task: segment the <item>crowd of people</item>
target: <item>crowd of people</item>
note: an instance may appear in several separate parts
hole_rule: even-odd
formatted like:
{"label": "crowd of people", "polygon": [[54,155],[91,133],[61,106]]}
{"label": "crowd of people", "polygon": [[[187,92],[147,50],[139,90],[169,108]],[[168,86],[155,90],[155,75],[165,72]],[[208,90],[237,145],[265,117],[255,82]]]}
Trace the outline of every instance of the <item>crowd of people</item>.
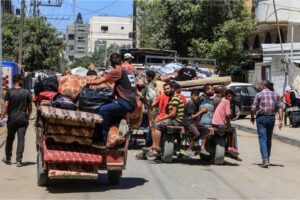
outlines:
{"label": "crowd of people", "polygon": [[[195,155],[196,144],[201,140],[198,151],[203,155],[210,156],[206,148],[207,139],[209,135],[209,129],[206,127],[212,127],[218,130],[224,130],[227,134],[227,144],[230,157],[240,161],[236,130],[231,124],[231,119],[235,118],[234,100],[235,96],[234,92],[224,87],[218,87],[216,88],[212,85],[205,85],[202,91],[192,89],[190,101],[185,96],[181,94],[181,87],[177,82],[173,81],[166,82],[163,86],[163,92],[150,101],[147,96],[154,84],[156,79],[156,72],[149,70],[145,72],[146,80],[145,88],[139,90],[137,86],[135,74],[138,72],[131,63],[134,58],[131,54],[125,54],[123,58],[119,53],[113,53],[110,57],[110,65],[112,69],[102,77],[88,83],[89,86],[105,83],[115,84],[116,99],[102,106],[99,113],[103,118],[103,122],[101,126],[101,141],[106,143],[109,139],[109,135],[114,135],[113,143],[123,143],[125,139],[119,134],[117,129],[110,129],[113,123],[125,118],[126,114],[134,111],[137,105],[137,97],[147,106],[150,131],[147,137],[146,143],[149,149],[136,155],[137,158],[147,159],[155,159],[160,157],[162,151],[161,146],[162,137],[166,130],[167,126],[183,126],[186,133],[190,135],[191,141],[186,149],[181,149],[180,153],[185,156],[190,157]],[[22,90],[22,79],[16,76],[14,79],[14,88],[8,91],[5,97],[4,109],[0,119],[3,119],[8,113],[8,133],[6,147],[6,155],[2,161],[8,164],[11,164],[12,145],[16,131],[18,135],[17,163],[22,167],[22,156],[24,149],[24,140],[29,118],[31,111],[31,96],[28,90]],[[271,143],[275,119],[275,114],[279,112],[280,128],[282,127],[282,107],[280,98],[274,91],[272,83],[266,81],[262,81],[259,86],[260,91],[254,101],[252,108],[251,123],[256,120],[259,138],[259,143],[263,162],[261,167],[268,167],[271,153]],[[284,97],[286,108],[297,106],[300,108],[300,99],[299,94],[292,91],[291,88],[287,88]],[[192,68],[182,68],[176,75],[174,80],[191,80],[195,78],[195,73]],[[90,70],[87,75],[97,75],[96,71]],[[155,108],[157,111],[153,117]]]}

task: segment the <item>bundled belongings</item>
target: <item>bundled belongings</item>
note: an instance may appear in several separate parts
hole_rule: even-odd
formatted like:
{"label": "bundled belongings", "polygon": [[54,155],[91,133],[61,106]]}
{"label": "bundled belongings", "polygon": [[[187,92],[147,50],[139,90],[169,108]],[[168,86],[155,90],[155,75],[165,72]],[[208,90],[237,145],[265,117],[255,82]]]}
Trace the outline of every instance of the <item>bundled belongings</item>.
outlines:
{"label": "bundled belongings", "polygon": [[[63,95],[66,96],[70,97],[73,101],[76,101],[78,98],[83,89],[89,82],[94,81],[102,77],[94,76],[83,76],[71,75],[67,75],[58,78],[59,87],[58,88],[58,92]],[[93,89],[102,88],[113,88],[113,85],[106,83],[95,87],[93,87]]]}
{"label": "bundled belongings", "polygon": [[293,128],[295,128],[299,126],[300,126],[300,111],[294,111],[290,113],[290,122]]}
{"label": "bundled belongings", "polygon": [[114,94],[113,90],[108,88],[104,88],[92,89],[85,87],[82,91],[79,96],[79,109],[83,111],[97,113],[99,113],[101,106],[107,103],[111,103],[114,98]]}
{"label": "bundled belongings", "polygon": [[34,86],[34,92],[36,96],[40,94],[41,92],[46,91],[57,92],[58,90],[58,84],[57,77],[55,76],[51,77],[50,77],[42,79],[39,77]]}
{"label": "bundled belongings", "polygon": [[51,106],[58,108],[70,110],[76,110],[77,108],[76,104],[73,102],[71,98],[64,96],[60,94],[57,94],[57,95],[53,97],[50,103]]}

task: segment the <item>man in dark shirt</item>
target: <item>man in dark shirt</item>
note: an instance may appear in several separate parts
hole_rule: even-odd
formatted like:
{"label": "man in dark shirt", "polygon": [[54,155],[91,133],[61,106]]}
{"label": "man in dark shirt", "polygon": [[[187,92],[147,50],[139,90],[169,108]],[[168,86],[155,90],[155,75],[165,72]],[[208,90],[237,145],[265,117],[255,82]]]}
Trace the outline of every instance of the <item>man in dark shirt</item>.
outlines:
{"label": "man in dark shirt", "polygon": [[23,81],[21,75],[15,75],[13,78],[14,86],[12,89],[8,90],[5,96],[4,101],[3,111],[0,118],[3,119],[7,113],[8,117],[7,126],[7,137],[5,149],[6,157],[3,158],[2,161],[7,164],[11,164],[11,160],[13,143],[15,138],[16,132],[18,136],[17,153],[16,159],[17,163],[17,167],[22,167],[22,161],[24,149],[25,136],[26,132],[29,122],[30,115],[32,110],[32,98],[30,92],[27,90],[22,88]]}
{"label": "man in dark shirt", "polygon": [[199,109],[200,105],[200,101],[199,92],[195,90],[191,92],[191,100],[189,100],[185,108],[185,116],[184,125],[187,130],[194,135],[193,139],[188,148],[186,151],[181,151],[182,154],[188,156],[192,156],[193,154],[193,148],[200,137],[200,132],[202,133],[201,154],[208,156],[211,154],[205,150],[207,132],[206,128],[198,122],[198,118],[204,113],[208,111],[205,108]]}
{"label": "man in dark shirt", "polygon": [[177,73],[177,75],[175,79],[177,81],[183,81],[192,80],[196,78],[197,76],[195,69],[187,67],[188,66],[188,62],[185,62],[185,67],[181,68]]}
{"label": "man in dark shirt", "polygon": [[[112,65],[113,70],[106,74],[102,78],[98,79],[88,84],[97,85],[106,82],[115,83],[115,87],[117,99],[112,102],[101,107],[100,114],[103,118],[102,126],[103,128],[102,134],[104,143],[106,142],[109,130],[111,126],[113,121],[118,122],[129,112],[133,112],[135,108],[136,104],[136,99],[137,91],[134,73],[122,68],[122,59],[121,55],[117,53],[113,53],[110,57],[111,67]],[[116,139],[115,142],[119,142]]]}

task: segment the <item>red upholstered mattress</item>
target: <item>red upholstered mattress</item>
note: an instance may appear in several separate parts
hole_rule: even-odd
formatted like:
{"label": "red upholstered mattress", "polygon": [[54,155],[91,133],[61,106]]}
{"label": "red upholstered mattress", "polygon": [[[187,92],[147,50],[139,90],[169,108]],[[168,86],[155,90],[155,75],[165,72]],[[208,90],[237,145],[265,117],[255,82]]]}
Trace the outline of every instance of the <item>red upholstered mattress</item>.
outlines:
{"label": "red upholstered mattress", "polygon": [[47,163],[70,163],[91,164],[97,164],[97,165],[102,163],[102,157],[100,154],[100,149],[96,149],[88,146],[85,146],[73,144],[60,144],[54,143],[46,147],[45,142],[43,146],[43,151],[44,161]]}

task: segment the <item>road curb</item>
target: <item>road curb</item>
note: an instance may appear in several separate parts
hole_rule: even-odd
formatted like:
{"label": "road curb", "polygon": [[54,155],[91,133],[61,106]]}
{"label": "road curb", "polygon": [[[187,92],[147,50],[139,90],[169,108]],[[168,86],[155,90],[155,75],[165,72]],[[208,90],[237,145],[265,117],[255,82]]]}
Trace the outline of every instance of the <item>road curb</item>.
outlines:
{"label": "road curb", "polygon": [[[292,146],[300,147],[300,140],[298,140],[280,135],[278,133],[274,132],[273,134],[273,138],[277,139],[278,140],[287,144],[294,145]],[[246,127],[248,126],[238,125],[233,123],[233,124],[237,129],[248,132],[254,134],[258,135],[257,134],[257,130],[254,128]]]}

